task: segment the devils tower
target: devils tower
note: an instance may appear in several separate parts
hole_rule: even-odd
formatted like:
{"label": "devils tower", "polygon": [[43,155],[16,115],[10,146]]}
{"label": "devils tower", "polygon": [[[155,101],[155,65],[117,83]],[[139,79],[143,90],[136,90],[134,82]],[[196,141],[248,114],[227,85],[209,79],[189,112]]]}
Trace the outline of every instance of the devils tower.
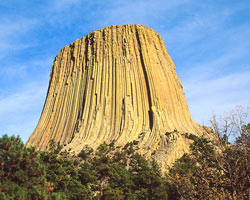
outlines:
{"label": "devils tower", "polygon": [[146,26],[138,25],[116,25],[94,31],[82,38],[75,41],[62,49],[55,58],[51,72],[46,101],[38,125],[28,140],[27,145],[37,146],[41,150],[46,150],[51,139],[78,153],[86,144],[94,148],[104,142],[108,143],[115,140],[117,146],[122,146],[131,141],[138,141],[139,151],[147,157],[152,156],[163,165],[171,163],[188,150],[189,140],[183,136],[186,132],[199,136],[206,134],[206,129],[194,122],[190,115],[182,86],[177,76],[174,63],[171,59],[159,34]]}

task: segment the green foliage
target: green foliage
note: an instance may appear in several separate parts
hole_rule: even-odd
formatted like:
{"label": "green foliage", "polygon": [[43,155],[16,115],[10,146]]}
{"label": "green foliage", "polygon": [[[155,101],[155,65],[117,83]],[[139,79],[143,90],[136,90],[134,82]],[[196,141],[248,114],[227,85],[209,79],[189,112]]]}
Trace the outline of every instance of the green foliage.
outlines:
{"label": "green foliage", "polygon": [[41,160],[42,163],[46,164],[46,180],[51,184],[53,188],[53,192],[60,193],[64,193],[65,198],[68,199],[90,199],[91,197],[91,191],[87,188],[85,184],[82,184],[81,179],[80,180],[81,175],[79,172],[78,167],[79,163],[72,160],[66,158],[60,157],[52,151],[53,152],[40,152],[40,156]]}
{"label": "green foliage", "polygon": [[77,157],[73,157],[66,151],[62,151],[62,146],[51,141],[50,151],[41,152],[32,147],[26,147],[21,141],[20,137],[9,137],[5,134],[0,140],[0,199],[46,199],[80,199],[119,200],[138,200],[145,199],[152,200],[169,199],[173,200],[178,199],[249,199],[250,189],[250,165],[249,161],[250,155],[250,124],[244,126],[241,134],[236,140],[235,145],[227,145],[219,152],[214,149],[215,146],[206,138],[199,138],[191,134],[186,137],[193,141],[190,147],[190,153],[184,155],[178,160],[174,164],[167,175],[163,176],[159,167],[155,160],[148,161],[141,155],[137,153],[137,141],[130,142],[122,148],[115,147],[114,141],[109,144],[101,144],[95,151],[86,145]]}
{"label": "green foliage", "polygon": [[246,148],[245,142],[250,140],[246,140],[246,135],[239,136],[237,145],[226,145],[223,151],[217,153],[214,149],[214,147],[208,139],[204,138],[192,137],[193,142],[190,146],[191,153],[183,155],[180,159],[176,161],[174,165],[170,170],[168,177],[169,197],[171,199],[249,199],[250,195],[250,176],[249,149]]}
{"label": "green foliage", "polygon": [[247,125],[243,126],[241,134],[236,138],[236,145],[230,146],[226,148],[220,158],[224,174],[226,180],[224,186],[227,190],[228,196],[229,196],[235,199],[250,199],[250,123]]}
{"label": "green foliage", "polygon": [[147,160],[137,153],[135,153],[135,146],[138,142],[134,141],[126,145],[121,149],[115,149],[114,143],[108,144],[105,143],[100,145],[94,153],[85,147],[83,149],[79,155],[81,158],[85,158],[85,161],[81,168],[81,173],[85,174],[85,182],[89,181],[91,189],[96,195],[95,199],[163,199],[166,195],[166,191],[164,183],[165,179],[161,175],[159,167],[155,161],[150,164]]}
{"label": "green foliage", "polygon": [[1,179],[0,192],[0,199],[136,199],[161,199],[166,196],[165,181],[156,162],[149,163],[145,158],[135,152],[136,141],[129,143],[123,148],[116,149],[113,142],[110,144],[102,144],[95,151],[87,146],[79,153],[78,158],[73,158],[66,152],[62,152],[62,147],[52,141],[50,143],[50,151],[40,152],[32,147],[26,147],[21,141],[20,137],[9,137],[5,135],[0,139],[1,161],[0,159],[1,168],[0,175]]}
{"label": "green foliage", "polygon": [[31,147],[27,148],[21,141],[20,137],[9,137],[5,134],[0,140],[0,193],[2,199],[47,199],[49,194],[47,182],[45,176],[45,167],[40,161],[39,155],[35,148]]}
{"label": "green foliage", "polygon": [[[193,142],[190,146],[191,154],[186,154],[175,163],[173,168],[170,169],[169,178],[171,181],[173,187],[176,187],[176,191],[178,192],[177,196],[174,198],[179,199],[176,197],[181,197],[185,199],[189,198],[192,199],[217,199],[216,192],[218,188],[217,185],[219,176],[220,177],[219,173],[219,169],[217,165],[217,161],[215,152],[212,145],[206,138],[202,138],[194,137]],[[171,194],[172,198],[177,194]]]}

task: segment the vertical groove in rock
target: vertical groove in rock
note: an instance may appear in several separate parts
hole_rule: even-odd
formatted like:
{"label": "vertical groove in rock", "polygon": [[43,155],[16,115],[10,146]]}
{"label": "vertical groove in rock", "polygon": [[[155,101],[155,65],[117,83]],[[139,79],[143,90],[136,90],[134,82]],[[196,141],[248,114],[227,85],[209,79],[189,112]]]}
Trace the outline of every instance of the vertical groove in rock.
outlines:
{"label": "vertical groove in rock", "polygon": [[[147,27],[140,25],[116,25],[95,31],[63,48],[55,58],[51,72],[46,101],[38,125],[28,140],[27,145],[36,145],[39,149],[44,150],[48,148],[48,144],[51,139],[65,145],[77,152],[86,144],[96,147],[101,143],[116,140],[118,145],[123,145],[133,140],[138,140],[141,153],[149,156],[154,152],[156,159],[166,163],[171,163],[174,156],[181,155],[188,148],[188,143],[184,144],[185,139],[181,139],[181,133],[192,133],[196,135],[201,135],[205,133],[204,129],[193,121],[189,113],[182,86],[176,74],[174,65],[159,34]],[[180,138],[174,142],[167,134],[176,130],[179,132],[173,138]],[[169,149],[171,141],[180,146]],[[176,152],[177,148],[181,153]]]}

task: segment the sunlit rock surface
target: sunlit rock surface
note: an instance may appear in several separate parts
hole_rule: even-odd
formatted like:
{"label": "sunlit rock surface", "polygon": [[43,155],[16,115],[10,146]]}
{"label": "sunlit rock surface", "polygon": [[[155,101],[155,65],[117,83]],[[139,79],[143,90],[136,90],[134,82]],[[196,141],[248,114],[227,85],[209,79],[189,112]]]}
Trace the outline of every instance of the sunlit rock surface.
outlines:
{"label": "sunlit rock surface", "polygon": [[138,141],[139,152],[147,157],[154,157],[163,168],[173,162],[185,152],[187,152],[190,141],[185,137],[185,133],[192,133],[197,136],[208,135],[207,130],[193,121],[190,115],[181,83],[177,76],[174,64],[167,52],[163,41],[158,33],[148,27],[140,25],[111,26],[95,31],[63,48],[55,58],[52,69],[46,101],[38,125],[26,144],[36,146],[42,150],[48,149],[48,144],[51,139],[76,153],[86,144],[94,148],[104,142],[108,143],[116,139],[116,146],[122,146],[129,142],[134,140]]}

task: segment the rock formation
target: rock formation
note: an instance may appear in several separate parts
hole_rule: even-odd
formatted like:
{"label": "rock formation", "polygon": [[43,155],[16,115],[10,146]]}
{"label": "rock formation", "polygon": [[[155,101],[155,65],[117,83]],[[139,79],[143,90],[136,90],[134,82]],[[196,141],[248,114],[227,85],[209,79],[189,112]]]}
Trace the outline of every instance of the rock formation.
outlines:
{"label": "rock formation", "polygon": [[152,156],[158,160],[162,166],[169,164],[188,150],[189,140],[182,135],[189,133],[200,136],[206,133],[206,129],[197,124],[191,119],[182,86],[177,76],[174,65],[159,34],[146,26],[138,25],[119,25],[108,27],[95,31],[63,48],[55,58],[52,69],[46,101],[38,124],[26,145],[33,145],[42,150],[46,149],[51,139],[78,153],[85,144],[95,148],[104,141],[108,143],[115,140],[117,145],[122,146],[131,141],[136,140],[141,153],[148,157]]}

